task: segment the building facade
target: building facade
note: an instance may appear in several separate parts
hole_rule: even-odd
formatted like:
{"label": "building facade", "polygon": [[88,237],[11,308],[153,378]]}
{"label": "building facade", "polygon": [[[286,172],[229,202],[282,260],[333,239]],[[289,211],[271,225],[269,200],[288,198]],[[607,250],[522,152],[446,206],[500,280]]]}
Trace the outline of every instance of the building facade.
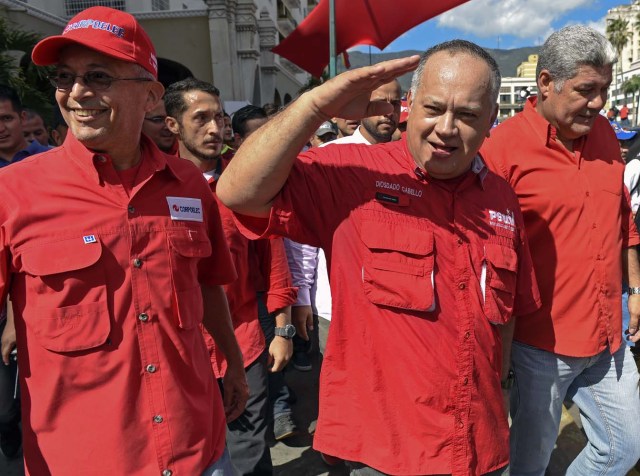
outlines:
{"label": "building facade", "polygon": [[516,70],[516,77],[503,77],[501,83],[499,98],[499,111],[498,120],[501,122],[507,118],[512,116],[521,111],[528,96],[537,94],[536,77],[536,70],[538,58],[538,54],[533,54],[528,56],[527,60],[520,63]]}
{"label": "building facade", "polygon": [[166,84],[191,74],[200,79],[214,83],[220,90],[226,108],[232,112],[247,103],[261,105],[270,102],[283,106],[296,97],[300,89],[308,80],[308,74],[287,60],[271,53],[271,49],[295,28],[316,4],[315,0],[36,0],[0,0],[0,14],[23,28],[46,36],[59,33],[70,18],[81,10],[98,4],[123,10],[133,14],[150,36],[157,50],[160,79]]}

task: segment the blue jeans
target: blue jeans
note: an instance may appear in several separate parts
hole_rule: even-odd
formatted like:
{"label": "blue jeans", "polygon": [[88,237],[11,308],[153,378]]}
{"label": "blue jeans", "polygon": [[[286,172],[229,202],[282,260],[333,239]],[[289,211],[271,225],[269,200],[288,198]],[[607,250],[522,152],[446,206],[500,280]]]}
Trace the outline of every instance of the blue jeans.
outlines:
{"label": "blue jeans", "polygon": [[604,475],[620,476],[626,474],[640,458],[640,396],[638,372],[628,347],[623,346],[612,356],[607,349],[596,356],[580,358],[562,356],[513,341],[512,364],[515,374],[515,383],[511,395],[511,412],[512,422],[510,438],[511,454],[510,470],[512,476],[544,476],[558,433],[563,401],[566,395],[579,407],[588,441],[586,446],[567,470],[567,476]]}
{"label": "blue jeans", "polygon": [[231,462],[231,459],[227,447],[221,457],[212,465],[203,472],[201,476],[236,476],[237,473]]}

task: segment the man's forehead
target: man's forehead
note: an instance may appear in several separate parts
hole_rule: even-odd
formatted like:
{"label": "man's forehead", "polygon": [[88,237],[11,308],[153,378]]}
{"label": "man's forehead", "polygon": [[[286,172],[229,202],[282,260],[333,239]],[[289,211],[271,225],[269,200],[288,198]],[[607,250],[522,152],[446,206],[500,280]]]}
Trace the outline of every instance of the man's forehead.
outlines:
{"label": "man's forehead", "polygon": [[123,60],[117,59],[81,45],[68,45],[61,49],[57,66],[58,68],[71,67],[81,67],[89,69],[94,68],[135,68],[135,63],[128,62]]}
{"label": "man's forehead", "polygon": [[222,110],[220,99],[216,96],[207,92],[199,90],[192,90],[184,92],[183,98],[189,109],[201,109],[203,108],[217,110],[215,111]]}
{"label": "man's forehead", "polygon": [[593,66],[593,65],[584,64],[578,66],[576,70],[576,74],[570,79],[576,82],[607,82],[612,80],[612,65],[600,67]]}
{"label": "man's forehead", "polygon": [[[441,51],[433,54],[424,65],[424,69],[419,86],[424,87],[438,86],[449,83],[455,79],[466,79],[469,86],[482,86],[482,90],[488,90],[491,86],[491,71],[489,65],[482,59],[465,52],[459,52]],[[470,76],[470,71],[473,71],[473,77]]]}

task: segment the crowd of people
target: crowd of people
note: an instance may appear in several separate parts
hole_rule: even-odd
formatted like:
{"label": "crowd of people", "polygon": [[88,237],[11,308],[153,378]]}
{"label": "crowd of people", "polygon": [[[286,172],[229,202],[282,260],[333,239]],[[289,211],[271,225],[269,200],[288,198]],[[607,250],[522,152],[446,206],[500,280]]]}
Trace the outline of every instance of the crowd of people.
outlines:
{"label": "crowd of people", "polygon": [[[286,107],[248,105],[228,115],[217,87],[194,77],[161,85],[153,43],[132,15],[105,7],[92,7],[73,17],[61,35],[44,38],[31,53],[34,64],[51,67],[57,107],[50,125],[36,111],[24,109],[14,89],[0,85],[0,295],[3,299],[0,383],[0,450],[9,459],[23,455],[26,475],[96,474],[217,476],[274,474],[268,442],[296,435],[295,398],[284,377],[285,367],[311,371],[310,343],[315,332],[323,355],[317,424],[313,445],[328,464],[344,464],[352,475],[544,475],[557,437],[564,402],[578,406],[588,443],[566,471],[570,475],[624,475],[640,460],[640,389],[634,354],[640,315],[640,239],[634,219],[640,200],[640,160],[625,156],[635,133],[607,120],[604,111],[616,56],[608,40],[588,27],[573,25],[552,33],[541,49],[537,69],[538,95],[528,98],[522,112],[495,127],[501,74],[494,58],[474,43],[458,39],[433,46],[423,54],[346,72],[306,92]],[[405,96],[397,78],[412,70],[414,78]]]}

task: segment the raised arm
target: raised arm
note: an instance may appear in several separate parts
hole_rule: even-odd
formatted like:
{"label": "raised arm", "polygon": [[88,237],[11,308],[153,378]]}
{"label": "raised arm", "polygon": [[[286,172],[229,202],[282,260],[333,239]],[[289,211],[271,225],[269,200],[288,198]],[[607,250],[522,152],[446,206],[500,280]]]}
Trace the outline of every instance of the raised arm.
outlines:
{"label": "raised arm", "polygon": [[337,116],[347,119],[358,119],[369,116],[388,114],[394,107],[388,102],[369,102],[371,91],[416,67],[420,56],[413,57],[389,61],[343,73],[320,86],[304,94],[284,111],[276,116],[245,141],[219,180],[217,186],[217,195],[224,204],[233,210],[245,215],[260,217],[268,217],[273,200],[285,183],[297,155],[322,122]]}

